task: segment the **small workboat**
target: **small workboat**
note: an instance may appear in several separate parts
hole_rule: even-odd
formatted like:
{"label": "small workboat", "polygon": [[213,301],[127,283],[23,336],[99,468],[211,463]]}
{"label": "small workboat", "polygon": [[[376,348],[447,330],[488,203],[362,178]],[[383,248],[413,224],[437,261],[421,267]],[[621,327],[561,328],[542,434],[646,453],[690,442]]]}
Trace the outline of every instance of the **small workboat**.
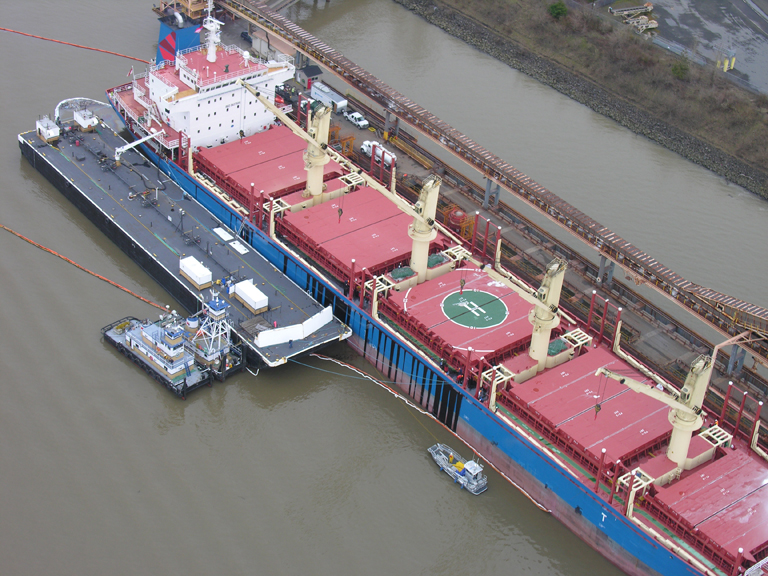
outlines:
{"label": "small workboat", "polygon": [[445,444],[438,443],[427,449],[441,470],[445,472],[454,479],[454,483],[459,483],[462,489],[466,489],[472,494],[477,495],[483,492],[487,489],[487,478],[482,472],[483,466],[474,460],[466,461],[454,450]]}

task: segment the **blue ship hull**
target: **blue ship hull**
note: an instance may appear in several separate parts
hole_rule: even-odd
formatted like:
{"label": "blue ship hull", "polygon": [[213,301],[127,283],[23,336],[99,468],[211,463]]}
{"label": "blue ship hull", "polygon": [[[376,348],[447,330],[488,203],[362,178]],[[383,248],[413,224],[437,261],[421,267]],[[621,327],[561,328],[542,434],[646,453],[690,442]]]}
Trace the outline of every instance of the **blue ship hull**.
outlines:
{"label": "blue ship hull", "polygon": [[352,328],[354,334],[347,340],[352,347],[392,381],[408,396],[465,440],[498,469],[590,546],[632,576],[672,576],[703,575],[700,571],[681,559],[641,530],[630,520],[599,498],[592,489],[562,467],[531,441],[512,429],[458,384],[443,374],[438,367],[415,353],[410,345],[353,303],[332,284],[324,280],[282,247],[233,211],[177,165],[161,157],[144,143],[141,149],[159,168],[233,231],[243,228],[241,235],[249,244],[298,285],[302,287],[324,306],[332,306],[335,316]]}

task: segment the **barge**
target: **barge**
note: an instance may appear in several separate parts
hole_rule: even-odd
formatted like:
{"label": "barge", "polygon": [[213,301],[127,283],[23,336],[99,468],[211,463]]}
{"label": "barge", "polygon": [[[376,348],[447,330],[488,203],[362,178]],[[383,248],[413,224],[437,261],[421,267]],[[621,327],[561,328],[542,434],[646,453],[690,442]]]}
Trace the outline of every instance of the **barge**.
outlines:
{"label": "barge", "polygon": [[[245,359],[242,365],[274,367],[286,363],[290,358],[307,354],[329,343],[347,338],[352,331],[333,317],[332,309],[324,306],[239,238],[237,229],[230,228],[213,216],[88,109],[75,111],[73,120],[58,124],[47,118],[39,120],[36,130],[20,134],[18,140],[23,156],[86,215],[90,220],[154,279],[195,318],[211,312],[212,301],[226,302],[226,326],[231,329],[232,350],[227,350],[231,363],[241,366],[230,357],[236,352]],[[201,360],[210,365],[212,358]]]}

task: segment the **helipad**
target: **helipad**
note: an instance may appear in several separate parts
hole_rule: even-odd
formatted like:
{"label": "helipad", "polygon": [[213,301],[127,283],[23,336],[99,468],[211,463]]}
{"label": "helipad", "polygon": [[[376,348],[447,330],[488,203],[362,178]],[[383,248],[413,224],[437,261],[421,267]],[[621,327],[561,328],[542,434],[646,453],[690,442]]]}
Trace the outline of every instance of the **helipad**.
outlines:
{"label": "helipad", "polygon": [[419,330],[428,332],[432,338],[441,339],[456,350],[465,350],[470,347],[479,354],[492,358],[497,353],[502,353],[527,344],[530,340],[532,328],[528,318],[532,305],[511,288],[493,279],[485,272],[469,264],[465,267],[451,272],[437,279],[413,287],[403,292],[392,292],[388,299],[394,306],[407,311],[407,316],[420,325]]}
{"label": "helipad", "polygon": [[490,328],[501,324],[508,317],[508,308],[498,296],[482,290],[460,290],[447,295],[442,303],[442,310],[447,318],[458,325],[470,328]]}

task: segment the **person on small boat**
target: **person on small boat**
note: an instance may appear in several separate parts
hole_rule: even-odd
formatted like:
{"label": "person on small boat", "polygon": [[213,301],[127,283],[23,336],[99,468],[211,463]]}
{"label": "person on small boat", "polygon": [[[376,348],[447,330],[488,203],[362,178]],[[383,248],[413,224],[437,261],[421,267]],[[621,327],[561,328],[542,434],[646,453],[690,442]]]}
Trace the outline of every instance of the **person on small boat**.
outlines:
{"label": "person on small boat", "polygon": [[452,453],[449,453],[448,461],[450,465],[454,467],[459,475],[463,476],[465,475],[464,466],[463,462],[460,461],[456,462],[454,457]]}

